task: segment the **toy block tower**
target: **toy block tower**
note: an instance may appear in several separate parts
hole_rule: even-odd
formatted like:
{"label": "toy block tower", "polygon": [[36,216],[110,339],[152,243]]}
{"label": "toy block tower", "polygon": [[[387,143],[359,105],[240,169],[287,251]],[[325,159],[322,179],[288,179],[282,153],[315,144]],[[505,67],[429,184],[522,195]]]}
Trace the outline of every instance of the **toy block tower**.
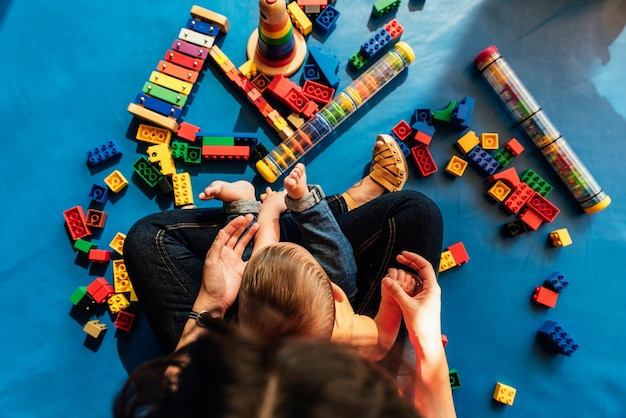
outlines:
{"label": "toy block tower", "polygon": [[251,34],[247,46],[247,53],[248,59],[253,61],[259,71],[269,76],[281,74],[288,77],[294,74],[303,63],[307,52],[305,39],[299,31],[293,29],[292,22],[287,11],[285,0],[259,0],[260,16],[258,28]]}

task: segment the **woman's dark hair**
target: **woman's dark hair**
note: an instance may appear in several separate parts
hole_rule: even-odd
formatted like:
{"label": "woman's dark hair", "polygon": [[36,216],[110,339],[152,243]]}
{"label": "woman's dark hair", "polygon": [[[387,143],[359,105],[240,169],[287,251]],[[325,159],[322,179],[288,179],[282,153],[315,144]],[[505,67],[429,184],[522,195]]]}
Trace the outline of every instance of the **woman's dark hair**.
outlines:
{"label": "woman's dark hair", "polygon": [[115,418],[138,417],[152,418],[171,417],[235,418],[330,417],[416,417],[417,413],[409,402],[402,398],[395,382],[378,367],[345,348],[325,341],[299,339],[282,341],[269,344],[244,333],[239,329],[216,320],[208,321],[206,332],[194,342],[167,357],[145,364],[132,373],[113,404]]}

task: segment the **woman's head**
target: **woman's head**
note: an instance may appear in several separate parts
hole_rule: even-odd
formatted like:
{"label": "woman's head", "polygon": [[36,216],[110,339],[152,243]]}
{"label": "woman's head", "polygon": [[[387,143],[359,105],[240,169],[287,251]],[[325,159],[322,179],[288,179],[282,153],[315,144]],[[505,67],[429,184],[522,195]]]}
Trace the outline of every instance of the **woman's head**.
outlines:
{"label": "woman's head", "polygon": [[169,356],[147,364],[132,373],[116,400],[114,410],[116,418],[142,418],[179,417],[228,418],[347,417],[417,417],[416,412],[410,404],[400,396],[397,385],[375,365],[364,360],[351,351],[327,341],[304,339],[285,339],[275,343],[263,342],[217,320],[210,320],[205,325],[209,328],[195,341]]}
{"label": "woman's head", "polygon": [[264,247],[249,260],[244,271],[239,296],[239,321],[241,325],[257,332],[261,337],[272,340],[277,338],[295,336],[305,336],[329,338],[332,332],[335,312],[333,294],[330,279],[319,263],[306,249],[296,244],[283,242]]}

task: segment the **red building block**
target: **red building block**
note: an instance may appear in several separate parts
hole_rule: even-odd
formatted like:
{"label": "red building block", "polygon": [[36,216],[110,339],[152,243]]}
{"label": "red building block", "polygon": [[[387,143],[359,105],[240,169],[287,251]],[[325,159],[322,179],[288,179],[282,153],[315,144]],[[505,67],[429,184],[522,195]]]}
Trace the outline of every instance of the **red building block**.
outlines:
{"label": "red building block", "polygon": [[544,220],[532,209],[527,208],[520,214],[520,220],[526,225],[527,229],[536,230],[540,227]]}
{"label": "red building block", "polygon": [[124,331],[129,331],[132,327],[135,318],[135,314],[122,310],[117,313],[116,319],[114,324],[115,328],[120,329]]}
{"label": "red building block", "polygon": [[527,184],[520,182],[516,188],[512,191],[504,202],[504,206],[513,213],[518,213],[521,209],[526,203],[535,193]]}
{"label": "red building block", "polygon": [[392,129],[393,134],[400,140],[403,141],[410,136],[412,132],[412,128],[411,127],[405,120],[401,120],[398,124],[395,125]]}
{"label": "red building block", "polygon": [[521,181],[515,167],[511,167],[494,174],[488,178],[488,182],[494,182],[498,180],[502,180],[506,184],[513,189],[517,188]]}
{"label": "red building block", "polygon": [[88,257],[91,262],[105,263],[111,260],[112,252],[109,250],[95,249],[91,249],[88,254]]}
{"label": "red building block", "polygon": [[183,139],[185,139],[191,142],[196,142],[196,133],[200,132],[201,128],[187,122],[181,122],[178,127],[177,136]]}
{"label": "red building block", "polygon": [[457,266],[467,263],[469,260],[469,256],[462,242],[459,242],[447,247],[446,250],[451,252],[455,262]]}
{"label": "red building block", "polygon": [[326,86],[311,80],[305,80],[304,84],[302,88],[302,93],[309,99],[321,104],[325,104],[329,103],[332,99],[334,95],[335,91],[332,87]]}
{"label": "red building block", "polygon": [[207,159],[218,160],[248,160],[250,156],[250,147],[246,146],[202,146],[202,154],[203,158]]}
{"label": "red building block", "polygon": [[517,156],[523,152],[525,148],[521,145],[521,143],[515,138],[513,138],[507,142],[504,146],[504,148],[508,150],[511,154],[513,157]]}
{"label": "red building block", "polygon": [[542,286],[537,286],[534,290],[532,297],[532,300],[537,303],[544,305],[551,308],[554,308],[557,302],[558,298],[558,293]]}
{"label": "red building block", "polygon": [[558,208],[547,199],[539,193],[535,193],[528,201],[526,205],[539,215],[542,219],[548,222],[552,222],[556,217],[560,211]]}
{"label": "red building block", "polygon": [[71,236],[74,241],[80,238],[91,236],[91,232],[86,223],[84,211],[81,206],[76,206],[63,212],[63,215]]}
{"label": "red building block", "polygon": [[108,298],[114,294],[114,289],[108,282],[105,278],[99,277],[94,280],[86,289],[89,295],[94,299],[96,303],[101,303],[105,302]]}
{"label": "red building block", "polygon": [[399,38],[402,34],[404,30],[402,25],[394,18],[394,19],[389,22],[385,27],[385,29],[391,36],[394,40]]}
{"label": "red building block", "polygon": [[421,175],[425,177],[433,173],[439,171],[427,146],[423,145],[418,145],[410,149],[411,153]]}

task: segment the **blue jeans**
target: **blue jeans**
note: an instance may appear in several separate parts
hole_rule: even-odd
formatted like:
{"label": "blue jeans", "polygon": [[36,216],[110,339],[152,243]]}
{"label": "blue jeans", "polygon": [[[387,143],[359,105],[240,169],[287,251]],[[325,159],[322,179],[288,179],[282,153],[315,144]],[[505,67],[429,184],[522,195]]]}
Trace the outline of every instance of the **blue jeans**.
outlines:
{"label": "blue jeans", "polygon": [[[124,247],[125,264],[144,313],[164,353],[173,351],[181,334],[201,284],[203,264],[206,254],[218,232],[226,223],[228,215],[222,209],[191,209],[165,211],[140,219],[128,232]],[[327,197],[326,201],[338,224],[352,247],[357,268],[356,281],[357,292],[352,299],[355,312],[372,316],[376,314],[380,300],[380,282],[390,267],[401,267],[394,259],[404,249],[420,254],[430,261],[437,272],[442,246],[443,224],[439,209],[431,200],[419,192],[406,190],[394,193],[387,193],[349,212],[344,200],[338,195]],[[281,228],[287,236],[280,238],[296,242],[302,241],[302,234],[295,225],[295,220],[287,212],[281,219]]]}

